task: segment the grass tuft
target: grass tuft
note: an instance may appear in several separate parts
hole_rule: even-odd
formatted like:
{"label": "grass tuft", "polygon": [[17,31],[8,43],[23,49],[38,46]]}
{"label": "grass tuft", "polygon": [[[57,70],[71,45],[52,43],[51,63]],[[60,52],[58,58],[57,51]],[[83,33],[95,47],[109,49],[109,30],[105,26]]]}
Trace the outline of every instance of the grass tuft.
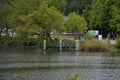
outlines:
{"label": "grass tuft", "polygon": [[103,43],[103,41],[99,41],[95,39],[90,39],[92,40],[88,40],[80,41],[80,50],[83,51],[92,51],[90,52],[94,51],[92,52],[98,52],[109,51],[113,50],[113,47],[109,45],[109,44],[106,39]]}

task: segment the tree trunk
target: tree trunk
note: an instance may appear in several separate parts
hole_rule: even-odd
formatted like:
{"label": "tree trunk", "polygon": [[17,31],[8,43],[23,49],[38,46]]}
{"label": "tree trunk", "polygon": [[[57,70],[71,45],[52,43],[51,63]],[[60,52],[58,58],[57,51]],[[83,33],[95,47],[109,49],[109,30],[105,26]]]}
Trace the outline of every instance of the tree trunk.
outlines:
{"label": "tree trunk", "polygon": [[6,35],[9,36],[8,29],[8,27],[6,27]]}
{"label": "tree trunk", "polygon": [[1,37],[2,29],[0,27],[0,46],[2,46],[2,42]]}
{"label": "tree trunk", "polygon": [[51,41],[53,41],[50,35],[50,33],[46,33],[46,40],[53,42]]}
{"label": "tree trunk", "polygon": [[14,33],[12,29],[11,33],[12,32],[12,38],[14,34],[13,33]]}
{"label": "tree trunk", "polygon": [[0,27],[0,43],[1,41],[1,35],[2,31]]}

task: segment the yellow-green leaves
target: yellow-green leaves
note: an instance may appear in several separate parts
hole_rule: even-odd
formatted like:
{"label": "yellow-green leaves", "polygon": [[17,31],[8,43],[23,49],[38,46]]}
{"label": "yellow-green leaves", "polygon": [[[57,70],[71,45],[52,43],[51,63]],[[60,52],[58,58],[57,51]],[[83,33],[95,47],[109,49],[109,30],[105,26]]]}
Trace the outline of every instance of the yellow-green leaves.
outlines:
{"label": "yellow-green leaves", "polygon": [[43,27],[41,28],[48,30],[48,32],[50,32],[52,28],[56,28],[57,29],[64,24],[62,24],[63,22],[63,15],[54,7],[53,6],[49,7],[48,8],[48,4],[44,3],[41,3],[39,7],[38,6],[38,10],[34,11],[33,14],[33,18],[32,18],[35,24],[39,25],[39,27]]}
{"label": "yellow-green leaves", "polygon": [[79,78],[84,77],[84,74],[82,72],[78,71],[77,70],[76,74],[72,75],[69,73],[66,77],[70,80],[77,80]]}
{"label": "yellow-green leaves", "polygon": [[68,19],[66,20],[65,25],[67,27],[68,31],[73,32],[81,32],[81,33],[87,30],[87,23],[84,18],[78,15],[77,13],[73,12],[74,13],[70,13],[68,16]]}
{"label": "yellow-green leaves", "polygon": [[[62,25],[63,27],[63,20],[64,22],[63,16],[55,7],[51,6],[49,8],[48,3],[49,2],[44,1],[42,2],[41,2],[37,9],[33,11],[33,12],[26,15],[21,15],[18,17],[19,23],[22,29],[20,30],[21,32],[19,33],[20,35],[23,29],[23,31],[26,30],[26,35],[31,35],[35,33],[35,32],[38,33],[43,34],[47,32],[47,34],[51,34],[50,33],[54,27],[54,29],[59,29]],[[35,29],[38,28],[38,30]],[[19,30],[16,31],[19,32]],[[20,29],[19,27],[18,29]]]}

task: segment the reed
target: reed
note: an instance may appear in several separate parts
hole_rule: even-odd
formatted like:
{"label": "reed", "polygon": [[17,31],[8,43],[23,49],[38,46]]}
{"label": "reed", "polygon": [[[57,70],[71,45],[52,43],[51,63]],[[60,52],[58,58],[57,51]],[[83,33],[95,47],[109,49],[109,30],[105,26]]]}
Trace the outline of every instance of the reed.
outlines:
{"label": "reed", "polygon": [[98,52],[111,51],[114,49],[112,46],[110,46],[107,40],[101,41],[99,41],[95,39],[89,39],[91,40],[86,40],[80,41],[80,49],[81,51],[85,51]]}
{"label": "reed", "polygon": [[116,40],[117,42],[116,47],[119,51],[120,49],[120,38],[117,38]]}

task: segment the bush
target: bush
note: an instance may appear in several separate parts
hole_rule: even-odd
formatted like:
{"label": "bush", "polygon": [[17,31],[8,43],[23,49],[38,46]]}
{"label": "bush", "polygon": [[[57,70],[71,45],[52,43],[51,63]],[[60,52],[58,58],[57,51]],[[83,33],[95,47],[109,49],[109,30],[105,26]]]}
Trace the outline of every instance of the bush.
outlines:
{"label": "bush", "polygon": [[56,38],[52,41],[57,42],[59,42],[59,40],[60,39]]}
{"label": "bush", "polygon": [[70,73],[65,77],[68,78],[70,80],[77,80],[80,76],[80,78],[83,77],[84,77],[84,75],[81,71],[77,71],[74,75],[71,75]]}
{"label": "bush", "polygon": [[6,46],[11,46],[16,43],[16,40],[14,38],[6,36],[2,36],[1,41],[2,39],[2,43]]}
{"label": "bush", "polygon": [[20,43],[24,46],[42,46],[43,40],[44,39],[36,38],[29,38],[25,40],[22,39],[18,42]]}
{"label": "bush", "polygon": [[1,41],[2,42],[4,46],[11,46],[9,47],[13,46],[17,46],[21,47],[22,46],[42,46],[43,43],[43,39],[39,38],[40,37],[36,38],[29,38],[25,39],[17,37],[16,37],[2,36]]}
{"label": "bush", "polygon": [[80,50],[83,51],[111,51],[112,49],[111,50],[112,46],[111,48],[107,41],[105,42],[99,41],[95,39],[92,40],[85,40],[80,42]]}
{"label": "bush", "polygon": [[90,35],[92,34],[87,33],[85,37],[87,39],[91,39],[95,38],[95,35]]}
{"label": "bush", "polygon": [[[56,38],[51,42],[52,41],[47,41],[47,46],[51,46],[56,47],[54,46],[59,46],[60,42],[59,44],[60,40]],[[62,46],[74,46],[74,41],[65,39],[63,39],[62,42]],[[71,49],[70,48],[70,50],[71,50]]]}
{"label": "bush", "polygon": [[117,41],[116,48],[119,49],[120,49],[120,38],[117,38],[116,41]]}

